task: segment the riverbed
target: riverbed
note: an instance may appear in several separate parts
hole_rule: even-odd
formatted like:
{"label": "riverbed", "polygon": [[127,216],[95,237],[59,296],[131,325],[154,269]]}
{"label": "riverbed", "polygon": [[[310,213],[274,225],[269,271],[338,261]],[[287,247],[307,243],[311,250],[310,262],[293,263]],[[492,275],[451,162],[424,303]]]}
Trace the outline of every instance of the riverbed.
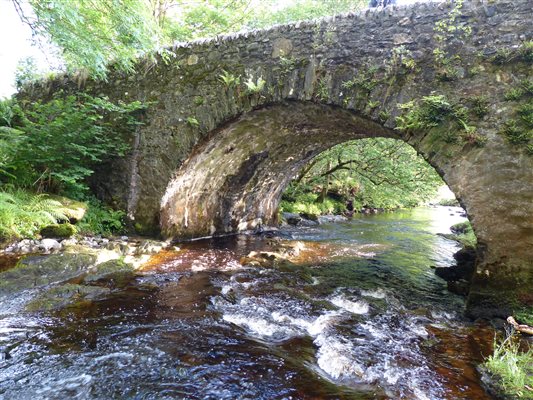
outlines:
{"label": "riverbed", "polygon": [[447,291],[445,282],[434,274],[433,267],[451,265],[458,245],[436,233],[448,233],[451,225],[464,220],[461,209],[453,207],[431,207],[355,217],[349,222],[283,229],[301,249],[290,261],[273,262],[271,266],[248,265],[242,261],[251,251],[266,252],[280,241],[267,235],[240,235],[179,244],[179,249],[161,251],[124,283],[97,282],[100,286],[112,288],[105,296],[79,305],[45,312],[29,312],[25,306],[40,289],[36,288],[8,295],[0,299],[0,346],[7,349],[0,358],[0,399],[423,399],[491,399],[483,388],[476,367],[490,353],[495,331],[486,323],[472,323],[463,317],[464,298]]}

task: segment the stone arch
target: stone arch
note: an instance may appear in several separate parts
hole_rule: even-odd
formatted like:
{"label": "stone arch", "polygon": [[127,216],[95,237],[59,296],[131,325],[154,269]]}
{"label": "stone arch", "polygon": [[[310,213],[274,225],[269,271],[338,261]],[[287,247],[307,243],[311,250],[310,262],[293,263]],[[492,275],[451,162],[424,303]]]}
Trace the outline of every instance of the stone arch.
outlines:
{"label": "stone arch", "polygon": [[[531,277],[525,260],[530,254],[530,219],[518,220],[517,215],[530,212],[531,205],[524,203],[521,208],[495,217],[503,209],[519,206],[520,198],[527,199],[531,188],[513,187],[517,167],[525,160],[519,157],[490,158],[482,155],[489,149],[485,147],[469,149],[469,155],[450,161],[449,157],[434,151],[434,139],[430,134],[420,137],[404,135],[375,121],[339,107],[299,101],[288,101],[269,105],[244,114],[232,122],[225,124],[203,142],[197,145],[170,182],[161,203],[161,226],[164,234],[171,237],[190,238],[229,233],[252,229],[259,224],[275,224],[280,197],[288,182],[312,158],[329,147],[354,139],[370,137],[390,137],[406,141],[428,160],[456,195],[468,214],[480,243],[477,270],[471,290],[469,303],[471,315],[480,316],[508,312],[510,305],[502,306],[501,295],[503,290],[525,294],[531,287]],[[533,178],[528,170],[526,180]]]}
{"label": "stone arch", "polygon": [[326,149],[349,140],[370,137],[399,137],[395,132],[345,109],[308,102],[291,102],[266,106],[246,114],[219,129],[211,139],[197,146],[169,184],[161,203],[161,225],[164,236],[190,238],[231,233],[252,229],[259,225],[271,225],[276,223],[278,206],[281,195],[288,183],[307,162]]}

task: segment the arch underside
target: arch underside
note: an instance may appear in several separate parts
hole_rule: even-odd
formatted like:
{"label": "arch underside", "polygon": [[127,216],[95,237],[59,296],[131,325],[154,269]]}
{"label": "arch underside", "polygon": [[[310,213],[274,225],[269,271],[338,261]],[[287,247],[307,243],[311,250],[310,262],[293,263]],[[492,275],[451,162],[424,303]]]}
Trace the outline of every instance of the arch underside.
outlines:
{"label": "arch underside", "polygon": [[278,205],[283,191],[293,177],[315,156],[334,145],[354,139],[369,137],[393,137],[395,132],[345,110],[312,103],[291,102],[285,104],[269,106],[247,114],[217,132],[213,138],[198,147],[180,169],[177,175],[168,187],[162,201],[161,216],[162,230],[166,235],[187,238],[230,233],[254,228],[258,225],[276,224]]}
{"label": "arch underside", "polygon": [[[512,153],[501,155],[501,144],[495,141],[480,149],[468,148],[464,154],[451,159],[442,151],[432,135],[401,137],[397,132],[345,109],[309,102],[295,102],[273,104],[245,114],[236,120],[215,131],[196,147],[168,185],[161,203],[161,230],[166,237],[193,238],[231,233],[252,229],[259,225],[272,225],[277,223],[277,209],[283,190],[304,165],[321,152],[335,145],[351,140],[372,137],[392,137],[407,141],[433,165],[458,198],[468,214],[479,241],[477,266],[469,296],[471,314],[477,316],[490,316],[497,314],[503,317],[513,307],[511,301],[502,303],[502,296],[510,299],[527,297],[533,293],[532,269],[533,249],[533,196],[532,192],[533,172],[524,167],[529,161]],[[496,158],[489,154],[500,154]]]}

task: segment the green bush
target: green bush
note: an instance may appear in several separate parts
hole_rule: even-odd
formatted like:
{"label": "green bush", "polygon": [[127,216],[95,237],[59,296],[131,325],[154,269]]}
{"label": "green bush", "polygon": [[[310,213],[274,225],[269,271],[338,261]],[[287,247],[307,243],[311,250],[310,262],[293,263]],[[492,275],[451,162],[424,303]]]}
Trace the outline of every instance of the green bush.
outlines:
{"label": "green bush", "polygon": [[11,100],[2,102],[0,109],[0,122],[12,129],[0,131],[0,177],[3,181],[25,187],[32,187],[41,192],[63,193],[77,198],[88,190],[85,179],[92,174],[96,164],[112,157],[123,156],[128,148],[126,136],[138,123],[133,113],[144,107],[138,102],[114,104],[105,97],[92,97],[85,94],[71,95],[57,93],[51,101],[19,105]]}
{"label": "green bush", "polygon": [[120,234],[125,232],[125,221],[126,213],[121,210],[115,210],[110,207],[103,204],[95,198],[90,198],[88,202],[89,207],[83,218],[77,225],[80,233],[87,234],[97,234],[107,236],[114,234]]}
{"label": "green bush", "polygon": [[528,309],[526,308],[516,313],[516,318],[519,323],[525,324],[531,326],[533,326],[533,306]]}
{"label": "green bush", "polygon": [[283,198],[280,204],[280,211],[303,214],[315,215],[338,214],[342,214],[345,210],[345,205],[340,201],[329,198],[327,198],[323,201],[318,201],[319,196],[315,193],[303,192],[305,193],[292,194],[291,199]]}
{"label": "green bush", "polygon": [[0,191],[0,240],[8,240],[26,237],[33,237],[45,226],[62,221],[68,220],[66,215],[67,211],[60,202],[53,200],[42,194],[35,194],[18,189],[20,190]]}

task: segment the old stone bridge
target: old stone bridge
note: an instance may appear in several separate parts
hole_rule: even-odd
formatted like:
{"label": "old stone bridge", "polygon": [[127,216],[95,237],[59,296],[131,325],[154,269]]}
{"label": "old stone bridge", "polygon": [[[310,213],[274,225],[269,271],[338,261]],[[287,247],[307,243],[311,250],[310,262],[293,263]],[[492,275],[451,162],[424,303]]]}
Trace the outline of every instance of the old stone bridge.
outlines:
{"label": "old stone bridge", "polygon": [[361,13],[334,17],[315,22],[305,22],[184,44],[168,49],[165,56],[140,62],[134,74],[112,73],[108,82],[85,81],[79,77],[63,77],[33,86],[31,93],[41,95],[63,89],[82,90],[124,101],[140,100],[148,104],[143,124],[131,139],[132,151],[127,158],[113,161],[96,174],[94,185],[100,196],[127,209],[138,231],[161,231],[165,236],[198,237],[249,229],[259,224],[274,224],[280,195],[290,180],[311,158],[329,147],[353,139],[378,136],[399,138],[409,143],[435,167],[467,211],[480,243],[476,272],[470,296],[471,311],[478,316],[495,304],[516,301],[533,302],[533,145],[531,130],[533,4],[531,0],[471,1],[459,6],[449,3],[422,3],[409,6],[367,10]]}

